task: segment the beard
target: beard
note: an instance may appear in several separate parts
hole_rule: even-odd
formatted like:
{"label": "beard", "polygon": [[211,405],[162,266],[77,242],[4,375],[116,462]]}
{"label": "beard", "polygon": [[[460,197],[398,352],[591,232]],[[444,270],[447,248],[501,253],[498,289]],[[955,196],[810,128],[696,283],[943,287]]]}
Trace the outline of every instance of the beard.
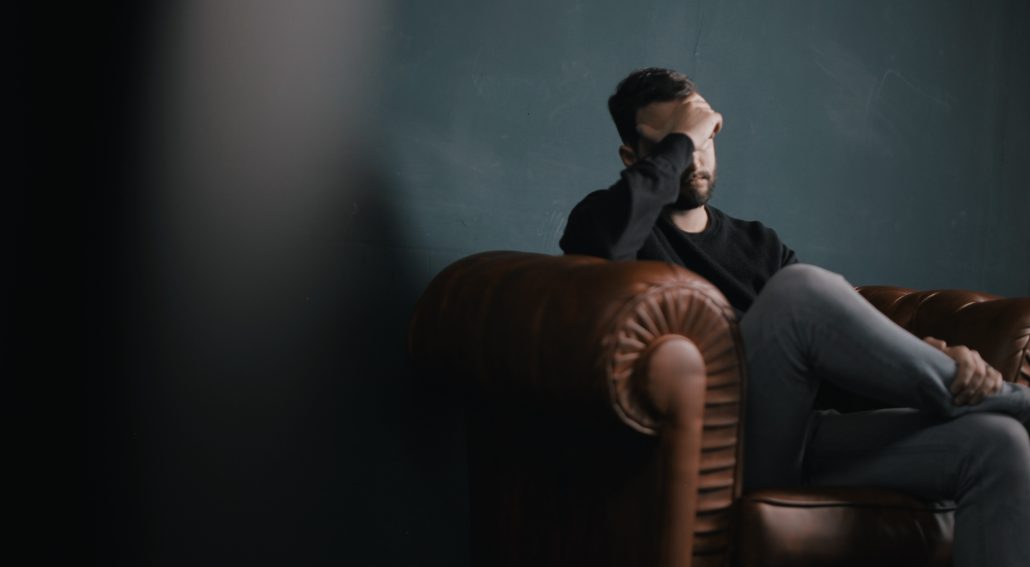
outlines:
{"label": "beard", "polygon": [[716,178],[715,172],[705,170],[699,171],[690,167],[681,177],[679,198],[670,206],[675,210],[683,211],[697,208],[706,204],[710,199],[714,190]]}

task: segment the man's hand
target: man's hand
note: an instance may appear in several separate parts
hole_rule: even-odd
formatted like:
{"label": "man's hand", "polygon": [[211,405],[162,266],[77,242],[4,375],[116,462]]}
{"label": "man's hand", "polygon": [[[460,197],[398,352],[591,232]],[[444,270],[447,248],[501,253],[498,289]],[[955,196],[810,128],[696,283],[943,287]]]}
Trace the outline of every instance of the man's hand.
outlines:
{"label": "man's hand", "polygon": [[677,102],[666,124],[657,124],[645,122],[638,123],[637,128],[638,133],[653,144],[657,144],[667,135],[671,133],[683,133],[690,137],[695,148],[701,148],[721,130],[723,121],[721,114],[714,111],[711,107],[699,93],[696,92]]}
{"label": "man's hand", "polygon": [[949,346],[942,340],[931,337],[924,337],[924,341],[951,357],[957,364],[957,370],[955,378],[950,387],[955,405],[977,405],[983,400],[984,396],[995,394],[1002,388],[1003,380],[999,372],[984,361],[978,352],[961,345]]}

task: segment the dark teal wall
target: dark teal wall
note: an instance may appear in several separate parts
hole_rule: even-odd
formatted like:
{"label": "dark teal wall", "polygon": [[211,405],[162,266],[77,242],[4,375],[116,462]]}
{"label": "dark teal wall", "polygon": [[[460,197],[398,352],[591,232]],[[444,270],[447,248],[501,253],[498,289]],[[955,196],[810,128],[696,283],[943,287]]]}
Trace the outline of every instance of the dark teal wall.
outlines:
{"label": "dark teal wall", "polygon": [[803,260],[841,272],[856,284],[881,283],[923,288],[958,287],[1007,294],[1030,294],[1030,259],[1026,211],[1030,211],[1030,181],[1022,164],[1028,154],[1028,23],[1026,2],[713,2],[654,1],[636,2],[452,2],[396,2],[384,34],[381,115],[387,117],[380,148],[391,156],[390,173],[394,188],[388,203],[404,220],[403,237],[421,280],[462,254],[496,247],[555,253],[566,213],[588,191],[608,185],[618,176],[617,137],[603,105],[618,80],[632,69],[655,64],[687,71],[727,123],[717,142],[721,176],[713,204],[739,217],[759,219],[776,228]]}

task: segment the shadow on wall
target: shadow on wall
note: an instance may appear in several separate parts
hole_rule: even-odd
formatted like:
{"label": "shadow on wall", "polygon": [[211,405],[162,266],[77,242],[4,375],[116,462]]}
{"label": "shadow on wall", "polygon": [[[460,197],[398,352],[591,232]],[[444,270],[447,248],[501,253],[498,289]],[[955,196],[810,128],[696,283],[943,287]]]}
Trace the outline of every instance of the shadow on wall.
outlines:
{"label": "shadow on wall", "polygon": [[[461,426],[449,394],[407,371],[404,347],[407,319],[420,291],[413,283],[413,253],[404,241],[390,197],[396,192],[382,167],[347,148],[349,99],[336,99],[339,68],[324,73],[322,53],[343,53],[332,17],[348,16],[332,3],[315,0],[290,7],[284,19],[271,3],[239,12],[233,6],[195,5],[184,13],[147,16],[167,27],[142,40],[133,35],[137,21],[115,20],[112,45],[139,54],[140,64],[126,72],[99,56],[93,64],[107,83],[88,86],[103,94],[150,82],[149,69],[162,69],[141,109],[105,108],[103,131],[131,132],[121,144],[92,148],[102,159],[87,165],[92,203],[72,231],[97,226],[75,271],[89,293],[79,292],[83,343],[70,367],[84,408],[60,434],[83,428],[75,476],[70,481],[82,502],[82,515],[68,522],[72,553],[107,565],[465,564],[467,531],[464,458]],[[298,20],[327,33],[321,45]],[[152,41],[161,46],[136,50]]]}
{"label": "shadow on wall", "polygon": [[[201,217],[219,212],[200,208],[178,220],[193,228],[188,236],[162,233],[154,240],[152,230],[138,224],[121,236],[140,243],[120,261],[125,272],[141,272],[138,291],[127,298],[111,297],[103,307],[122,321],[112,343],[104,346],[109,374],[94,366],[84,375],[99,388],[91,397],[86,520],[90,548],[108,564],[336,564],[358,560],[370,564],[467,564],[467,503],[463,429],[452,393],[408,371],[404,351],[406,323],[420,290],[412,286],[411,264],[388,198],[393,190],[379,169],[367,166],[343,172],[342,186],[303,227],[304,235],[282,250],[255,250],[254,242],[233,240],[235,232],[220,223],[201,231]],[[282,270],[283,278],[262,279]]]}
{"label": "shadow on wall", "polygon": [[340,472],[351,480],[345,492],[348,545],[338,550],[356,552],[371,564],[467,565],[468,529],[466,457],[460,399],[447,385],[417,373],[408,363],[405,352],[408,320],[422,289],[415,283],[418,250],[403,240],[391,197],[398,192],[384,174],[385,168],[361,167],[353,173],[350,223],[344,230],[342,266],[345,285],[343,375],[348,377],[339,394],[345,406],[337,422],[342,431],[345,470]]}

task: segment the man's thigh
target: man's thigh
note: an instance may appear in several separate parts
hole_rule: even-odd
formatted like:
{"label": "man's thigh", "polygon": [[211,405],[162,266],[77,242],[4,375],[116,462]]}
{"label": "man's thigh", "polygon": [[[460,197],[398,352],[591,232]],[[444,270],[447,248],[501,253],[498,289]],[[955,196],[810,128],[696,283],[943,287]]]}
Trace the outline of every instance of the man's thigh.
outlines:
{"label": "man's thigh", "polygon": [[806,450],[805,469],[807,483],[816,486],[871,486],[895,489],[926,500],[948,500],[956,498],[961,480],[960,472],[983,441],[982,421],[1010,419],[1003,416],[985,414],[949,419],[941,418],[913,409],[899,408],[847,414],[826,413],[821,416],[815,432]]}
{"label": "man's thigh", "polygon": [[1030,441],[1023,425],[1009,416],[984,412],[943,420],[909,408],[842,415],[832,414],[822,416],[808,448],[806,464],[810,484],[820,486],[862,486],[894,489],[928,501],[952,500],[959,504],[955,514],[955,537],[952,550],[955,565],[1030,565],[1030,540],[1026,533],[1030,520]]}

